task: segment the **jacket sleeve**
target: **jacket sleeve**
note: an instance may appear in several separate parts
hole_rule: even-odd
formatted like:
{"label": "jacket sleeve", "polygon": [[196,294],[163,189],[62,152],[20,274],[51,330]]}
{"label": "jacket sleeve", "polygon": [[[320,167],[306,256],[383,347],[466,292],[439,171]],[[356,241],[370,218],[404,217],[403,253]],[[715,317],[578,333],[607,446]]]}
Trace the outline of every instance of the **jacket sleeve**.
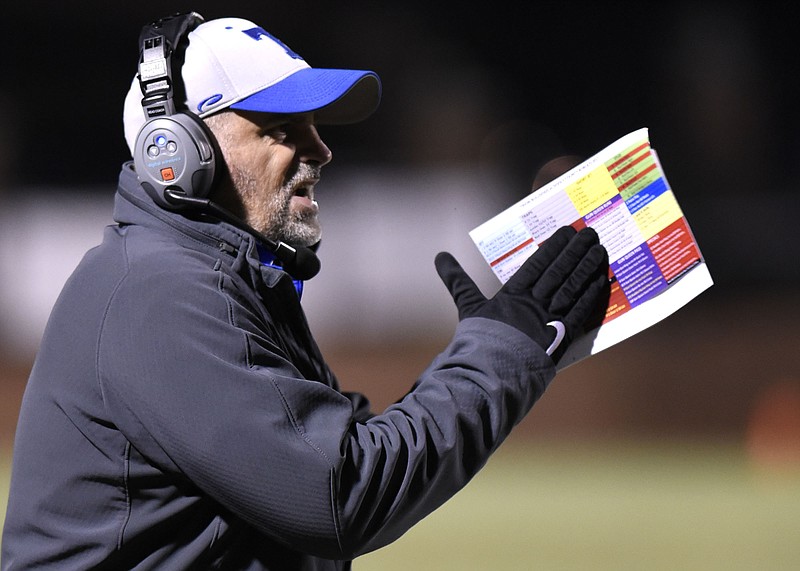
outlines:
{"label": "jacket sleeve", "polygon": [[390,543],[462,488],[533,405],[556,373],[551,360],[525,335],[501,323],[477,318],[461,321],[448,348],[436,358],[405,397],[381,414],[370,417],[358,411],[354,400],[316,380],[303,378],[247,304],[228,291],[224,275],[185,269],[178,280],[168,272],[125,280],[110,304],[98,346],[98,380],[108,410],[132,445],[162,471],[185,479],[257,529],[292,548],[328,559],[348,559]]}

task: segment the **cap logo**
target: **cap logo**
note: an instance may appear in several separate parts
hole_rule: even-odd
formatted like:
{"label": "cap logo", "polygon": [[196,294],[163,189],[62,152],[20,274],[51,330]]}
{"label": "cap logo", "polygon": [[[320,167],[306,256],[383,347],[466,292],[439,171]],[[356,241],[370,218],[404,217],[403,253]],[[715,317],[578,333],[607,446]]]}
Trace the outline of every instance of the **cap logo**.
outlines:
{"label": "cap logo", "polygon": [[294,59],[302,60],[302,57],[289,48],[289,47],[277,38],[267,32],[267,31],[260,27],[256,27],[241,31],[245,34],[257,41],[261,40],[264,37],[271,39],[274,42],[282,47],[288,55]]}
{"label": "cap logo", "polygon": [[197,110],[200,114],[204,112],[215,105],[217,103],[223,98],[223,94],[215,94],[201,101],[197,106]]}

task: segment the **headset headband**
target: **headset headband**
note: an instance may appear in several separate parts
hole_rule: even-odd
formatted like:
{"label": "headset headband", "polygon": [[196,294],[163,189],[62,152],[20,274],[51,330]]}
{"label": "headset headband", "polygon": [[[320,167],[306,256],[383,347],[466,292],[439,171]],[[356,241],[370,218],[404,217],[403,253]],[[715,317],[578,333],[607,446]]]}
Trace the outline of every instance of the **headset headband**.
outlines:
{"label": "headset headband", "polygon": [[176,69],[180,69],[186,49],[188,34],[205,20],[197,12],[191,12],[184,14],[178,14],[160,19],[144,27],[140,33],[139,42],[141,48],[139,70],[139,83],[143,95],[142,106],[147,120],[162,116],[172,115],[177,111],[175,101],[183,101],[183,86],[180,78],[174,79],[172,73],[172,64],[176,63]]}

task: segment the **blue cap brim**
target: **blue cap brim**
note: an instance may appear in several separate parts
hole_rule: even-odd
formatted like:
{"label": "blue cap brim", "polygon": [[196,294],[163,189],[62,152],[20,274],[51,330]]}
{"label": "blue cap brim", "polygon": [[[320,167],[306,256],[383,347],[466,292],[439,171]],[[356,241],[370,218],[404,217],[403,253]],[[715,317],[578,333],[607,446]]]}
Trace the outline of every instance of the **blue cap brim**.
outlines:
{"label": "blue cap brim", "polygon": [[379,77],[372,71],[333,69],[304,68],[287,77],[281,81],[231,105],[232,109],[270,113],[291,114],[315,112],[315,122],[322,124],[346,124],[358,122],[368,117],[377,109],[381,95],[381,85]]}

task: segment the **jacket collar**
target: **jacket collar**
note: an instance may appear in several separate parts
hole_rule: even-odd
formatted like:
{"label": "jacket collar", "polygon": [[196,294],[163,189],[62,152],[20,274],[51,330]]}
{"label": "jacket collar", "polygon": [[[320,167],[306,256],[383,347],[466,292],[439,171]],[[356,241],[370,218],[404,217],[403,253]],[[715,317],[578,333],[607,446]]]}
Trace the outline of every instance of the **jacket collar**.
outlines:
{"label": "jacket collar", "polygon": [[188,211],[174,212],[162,208],[155,203],[142,187],[134,170],[133,161],[123,163],[120,175],[114,204],[113,219],[121,225],[135,225],[154,228],[168,226],[189,238],[219,249],[238,250],[245,248],[249,257],[258,260],[255,237],[232,225],[201,213]]}

